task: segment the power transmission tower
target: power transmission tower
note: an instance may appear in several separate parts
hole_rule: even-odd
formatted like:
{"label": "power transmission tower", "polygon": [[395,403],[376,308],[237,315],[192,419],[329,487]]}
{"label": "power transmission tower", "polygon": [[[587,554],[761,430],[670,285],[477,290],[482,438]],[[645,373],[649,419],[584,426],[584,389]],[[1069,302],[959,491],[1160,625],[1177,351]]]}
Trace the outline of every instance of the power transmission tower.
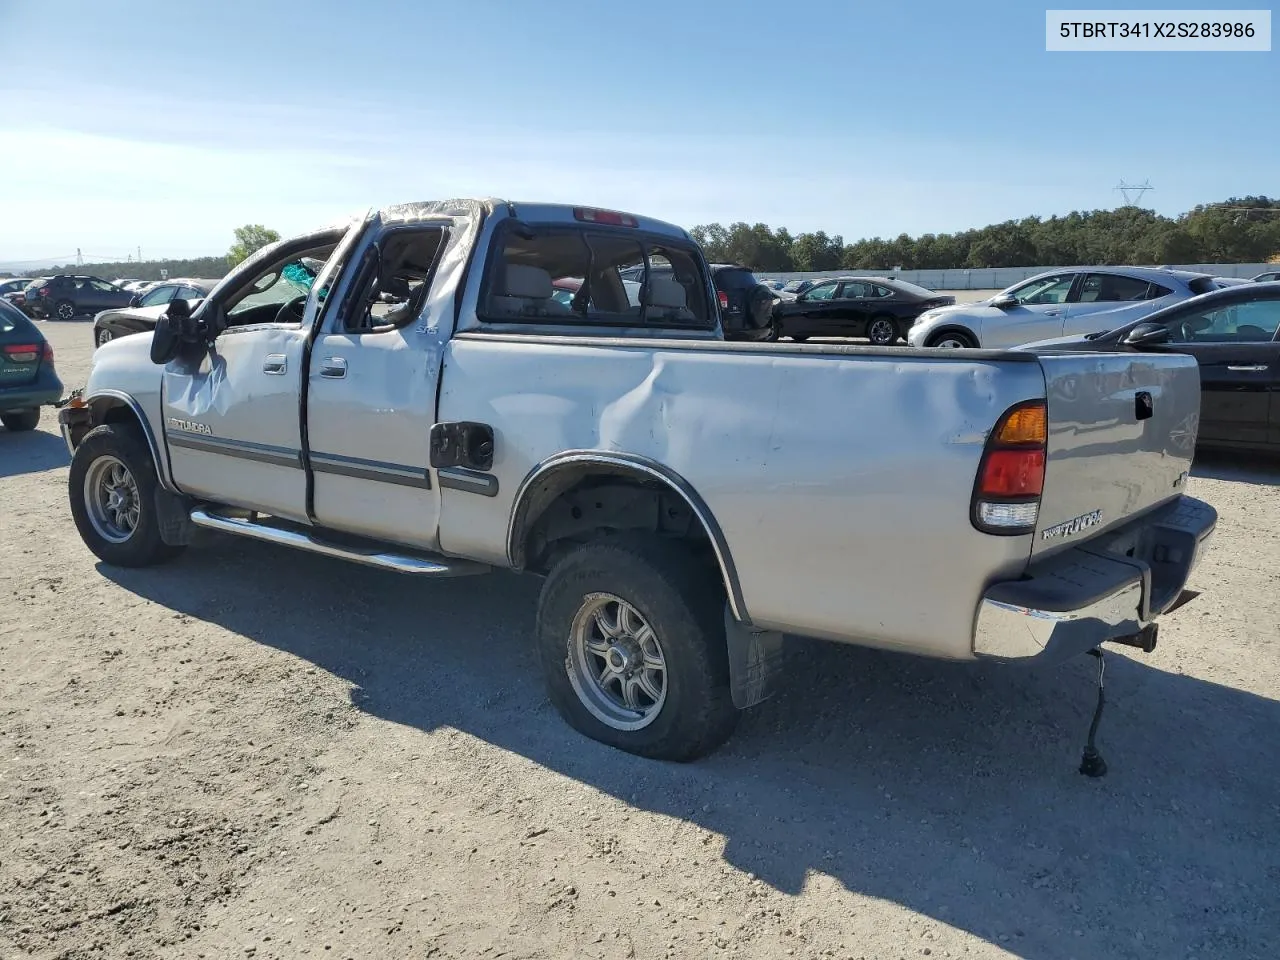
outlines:
{"label": "power transmission tower", "polygon": [[76,257],[77,266],[79,267],[83,266],[83,257],[80,248],[77,248]]}
{"label": "power transmission tower", "polygon": [[1121,192],[1126,206],[1137,206],[1146,192],[1154,190],[1147,179],[1141,184],[1129,184],[1122,180],[1114,189]]}

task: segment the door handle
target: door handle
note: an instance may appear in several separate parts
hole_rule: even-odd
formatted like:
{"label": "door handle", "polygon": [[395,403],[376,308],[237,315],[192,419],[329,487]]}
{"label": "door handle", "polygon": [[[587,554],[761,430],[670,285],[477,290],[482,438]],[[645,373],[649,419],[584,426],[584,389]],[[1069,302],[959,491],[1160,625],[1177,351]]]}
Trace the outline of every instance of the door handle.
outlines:
{"label": "door handle", "polygon": [[320,376],[323,378],[336,379],[345,377],[347,372],[347,364],[345,359],[340,357],[330,357],[322,359],[320,367]]}
{"label": "door handle", "polygon": [[1059,310],[1046,310],[1044,313],[1045,316],[1058,316],[1061,311]]}
{"label": "door handle", "polygon": [[1228,365],[1227,370],[1233,372],[1264,372],[1268,369],[1268,365],[1264,364],[1257,364],[1253,365]]}
{"label": "door handle", "polygon": [[266,356],[263,365],[263,373],[270,375],[285,375],[287,368],[287,357],[283,354],[273,354]]}

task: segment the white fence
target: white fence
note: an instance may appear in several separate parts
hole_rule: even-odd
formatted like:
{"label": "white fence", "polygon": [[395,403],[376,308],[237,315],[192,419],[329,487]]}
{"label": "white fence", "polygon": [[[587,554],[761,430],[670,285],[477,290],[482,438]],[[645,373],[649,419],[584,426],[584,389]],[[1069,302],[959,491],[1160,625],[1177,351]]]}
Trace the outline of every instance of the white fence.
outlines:
{"label": "white fence", "polygon": [[[841,270],[822,272],[802,272],[772,273],[757,271],[759,279],[778,279],[787,281],[795,279],[814,279],[842,276],[870,276],[893,277],[934,290],[972,290],[1003,289],[1035,275],[1055,270],[1084,269],[1075,267],[1056,267],[1031,266],[1023,267],[980,269],[922,270]],[[1277,269],[1276,265],[1256,264],[1206,264],[1170,265],[1171,269],[1191,271],[1232,278],[1249,278],[1265,271]]]}

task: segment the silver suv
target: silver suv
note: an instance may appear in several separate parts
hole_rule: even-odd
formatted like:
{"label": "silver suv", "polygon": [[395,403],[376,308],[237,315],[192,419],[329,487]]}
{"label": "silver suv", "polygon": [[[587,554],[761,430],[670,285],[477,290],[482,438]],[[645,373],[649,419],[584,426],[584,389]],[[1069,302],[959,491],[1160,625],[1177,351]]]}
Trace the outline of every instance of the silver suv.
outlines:
{"label": "silver suv", "polygon": [[1011,347],[1032,341],[1113,329],[1178,301],[1217,289],[1213,276],[1158,268],[1128,267],[1067,267],[1040,274],[983,301],[929,310],[919,316],[907,335],[912,347],[977,347],[997,349]]}

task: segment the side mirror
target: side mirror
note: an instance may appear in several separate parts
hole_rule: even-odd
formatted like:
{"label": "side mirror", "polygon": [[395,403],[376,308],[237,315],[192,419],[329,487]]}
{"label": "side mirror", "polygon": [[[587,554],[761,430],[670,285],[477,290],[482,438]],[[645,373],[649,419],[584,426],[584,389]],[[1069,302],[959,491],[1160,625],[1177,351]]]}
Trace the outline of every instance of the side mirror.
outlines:
{"label": "side mirror", "polygon": [[175,332],[167,316],[161,316],[158,320],[154,330],[150,347],[150,357],[153,363],[159,365],[165,365],[176,356],[180,343],[179,338]]}
{"label": "side mirror", "polygon": [[129,307],[136,307],[140,306],[142,298],[140,294],[135,294],[130,297],[129,303]]}
{"label": "side mirror", "polygon": [[999,309],[1006,309],[1018,305],[1018,299],[1012,295],[1004,294],[992,298],[990,305]]}
{"label": "side mirror", "polygon": [[1122,339],[1121,343],[1128,346],[1140,346],[1167,342],[1170,336],[1168,328],[1164,324],[1149,322],[1144,322],[1136,325],[1127,332]]}

